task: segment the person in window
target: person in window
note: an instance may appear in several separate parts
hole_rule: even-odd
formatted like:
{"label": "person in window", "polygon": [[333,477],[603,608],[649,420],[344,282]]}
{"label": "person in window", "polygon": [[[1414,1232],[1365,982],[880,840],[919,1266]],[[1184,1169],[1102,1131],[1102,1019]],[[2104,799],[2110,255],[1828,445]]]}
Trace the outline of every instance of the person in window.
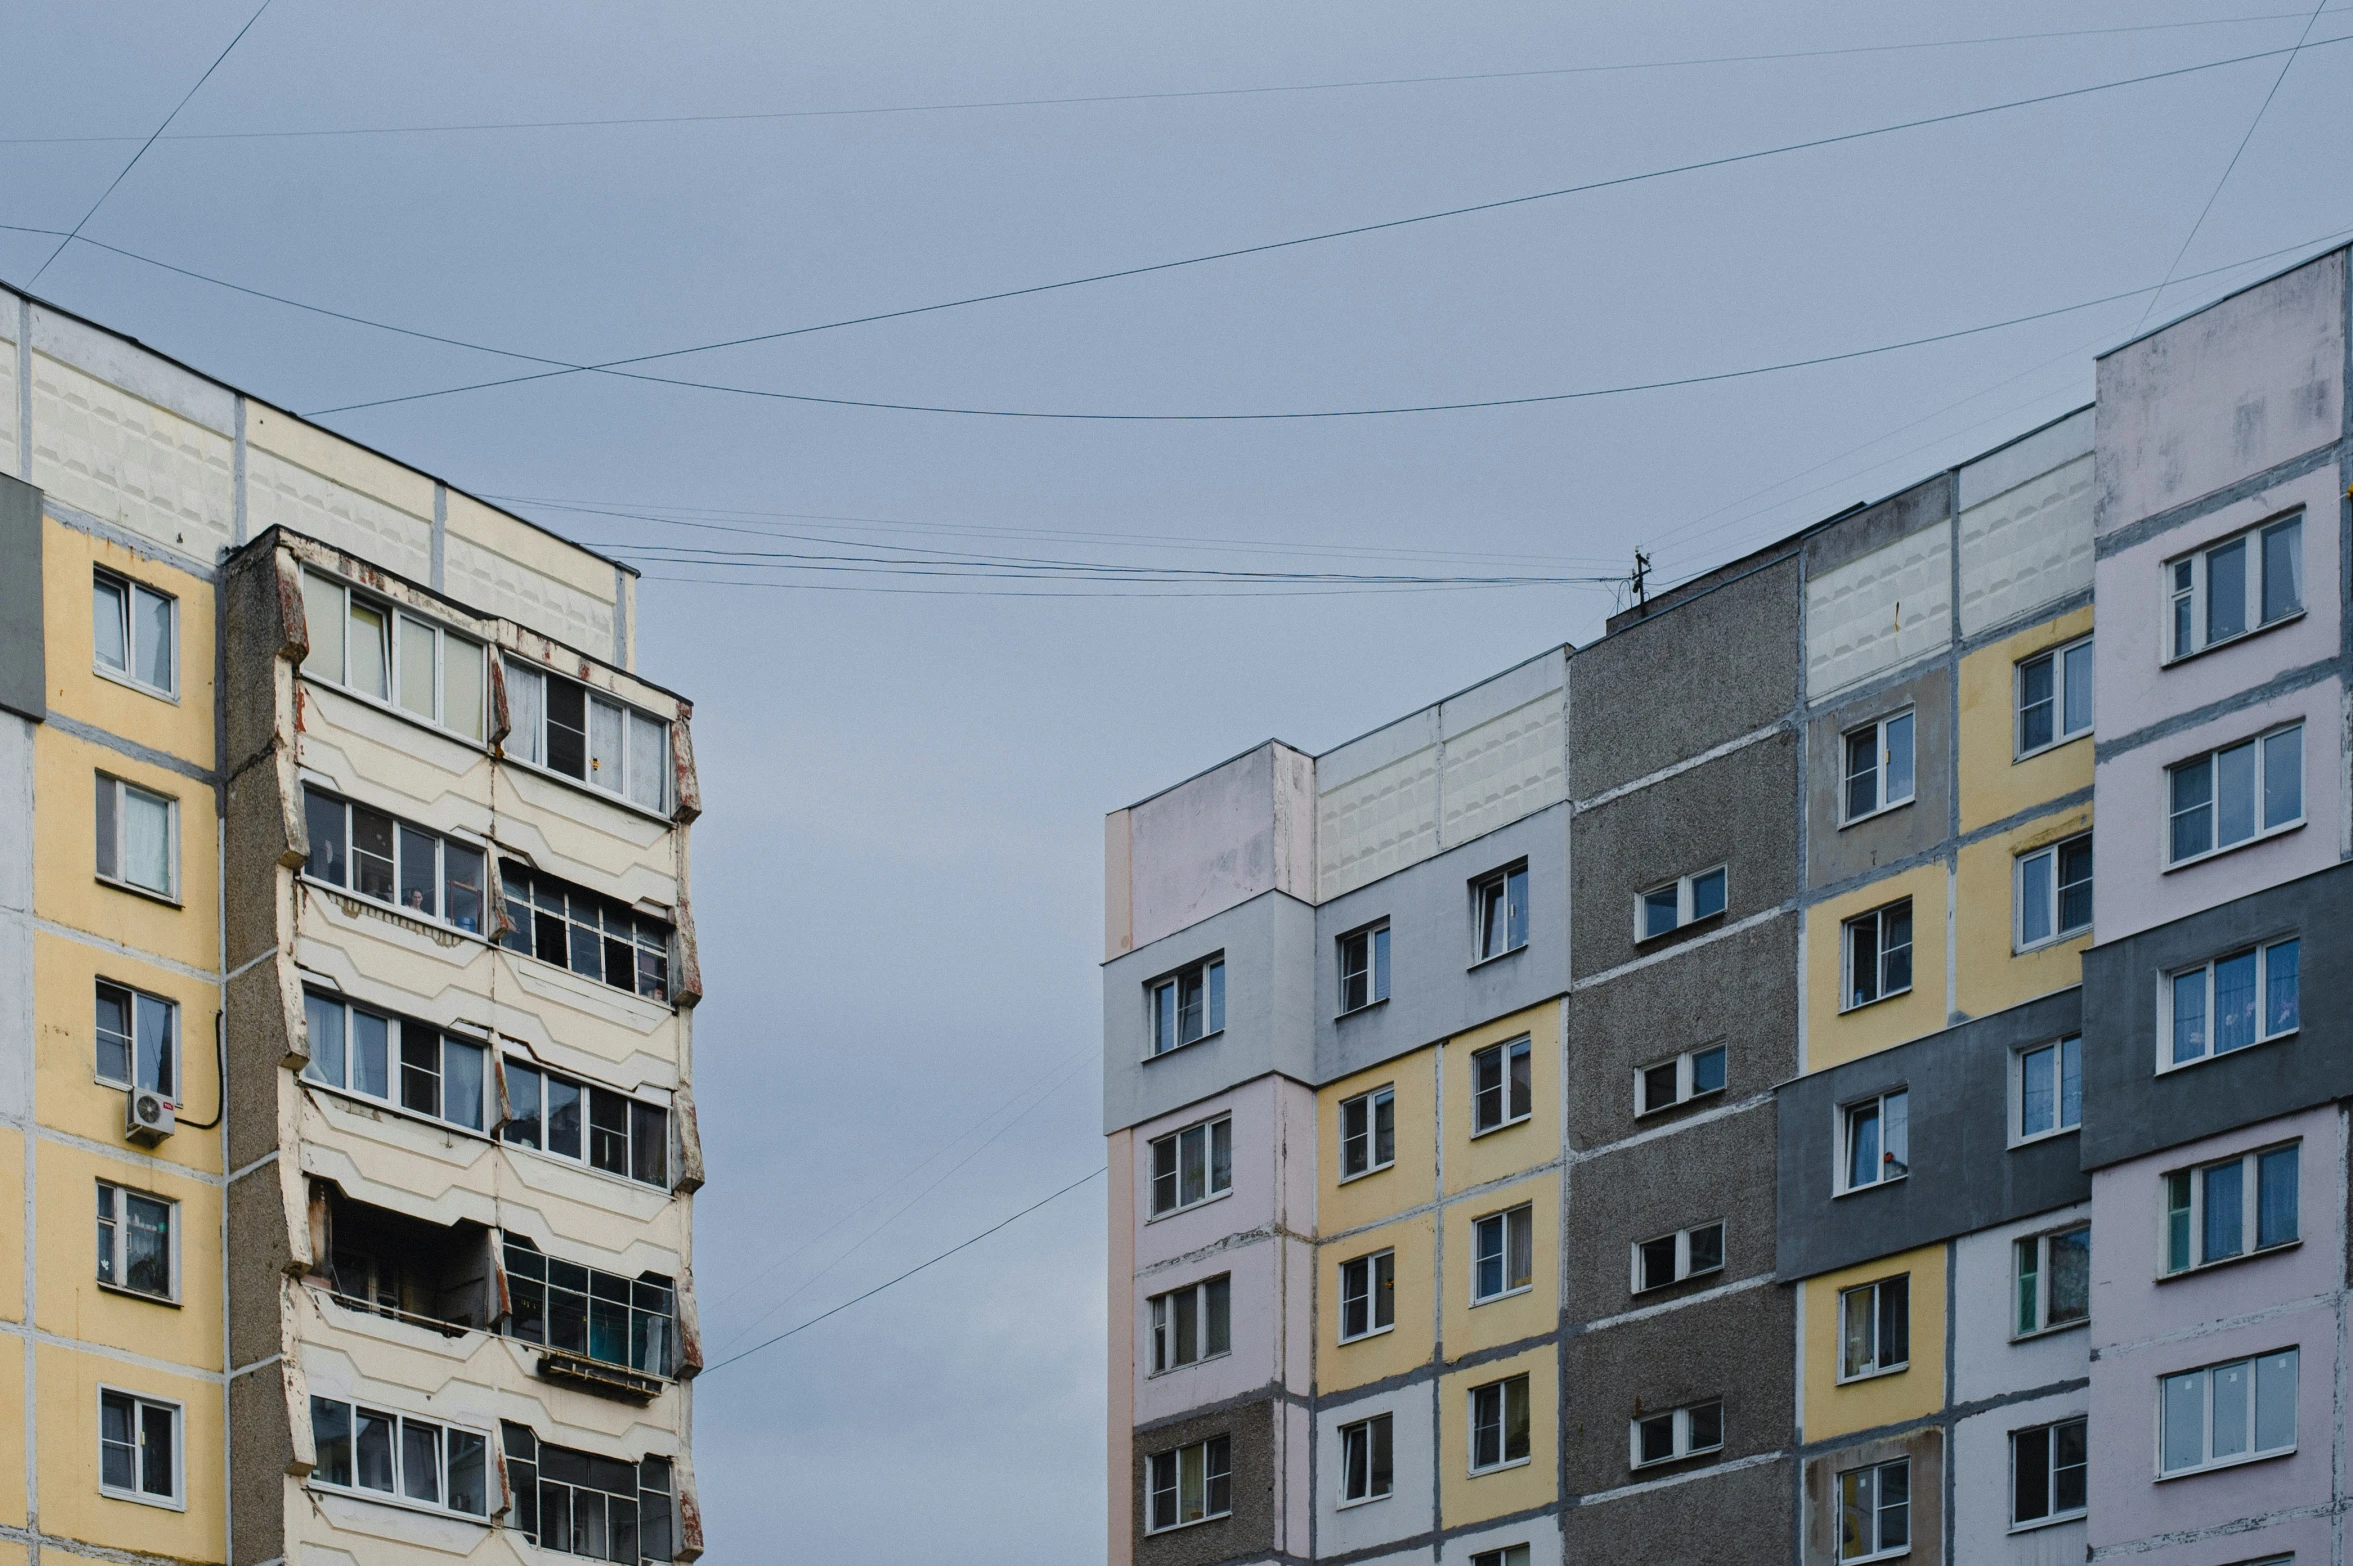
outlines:
{"label": "person in window", "polygon": [[423,917],[426,911],[425,894],[421,888],[410,888],[407,894],[405,906]]}

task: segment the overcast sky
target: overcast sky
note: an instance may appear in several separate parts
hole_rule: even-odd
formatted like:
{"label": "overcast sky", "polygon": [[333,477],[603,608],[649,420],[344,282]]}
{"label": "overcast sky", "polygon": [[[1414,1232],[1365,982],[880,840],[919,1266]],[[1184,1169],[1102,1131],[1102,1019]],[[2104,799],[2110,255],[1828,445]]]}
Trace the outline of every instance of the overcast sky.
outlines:
{"label": "overcast sky", "polygon": [[[844,1301],[1100,1166],[1100,816],[1274,734],[1316,752],[1546,647],[1596,635],[1614,592],[1601,584],[1393,592],[1110,585],[673,564],[675,545],[907,559],[938,552],[1231,570],[1410,575],[1605,575],[1648,548],[1662,580],[1692,574],[2087,401],[2093,353],[2135,330],[2147,293],[1927,346],[1698,386],[1479,411],[1257,423],[1016,420],[813,405],[584,375],[325,415],[324,423],[643,565],[641,669],[693,697],[706,810],[693,836],[707,998],[695,1031],[710,1183],[698,1201],[697,1280],[713,1359]],[[1782,5],[1236,4],[424,4],[366,8],[277,0],[86,226],[90,239],[252,289],[460,341],[584,363],[829,322],[1454,208],[2288,47],[2312,16],[2289,0]],[[1517,398],[1719,374],[1981,327],[2151,286],[2166,275],[2281,71],[2279,57],[1448,220],[646,365],[645,372],[826,397],[1009,410],[1115,413],[1294,412]],[[715,1558],[1086,1562],[1102,1553],[1103,1185],[1096,1180],[912,1281],[698,1382],[697,1467]],[[8,7],[0,223],[68,231],[251,13],[251,0],[36,6]],[[531,371],[530,364],[324,318],[75,244],[33,289],[301,413]],[[2353,8],[2323,14],[2184,255],[2161,320],[2353,228],[2344,105]],[[328,136],[222,134],[782,112],[797,118]],[[56,240],[0,231],[0,278],[24,287]],[[1888,50],[2063,29],[2085,35]]]}

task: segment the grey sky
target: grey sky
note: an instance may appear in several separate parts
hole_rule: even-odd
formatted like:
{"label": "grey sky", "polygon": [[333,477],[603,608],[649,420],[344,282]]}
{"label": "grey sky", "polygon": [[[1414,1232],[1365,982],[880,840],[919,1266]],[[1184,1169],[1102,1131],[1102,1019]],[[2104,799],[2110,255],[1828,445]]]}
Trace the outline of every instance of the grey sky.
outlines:
{"label": "grey sky", "polygon": [[[95,240],[335,309],[555,357],[606,359],[1285,238],[2288,46],[2310,15],[2287,0],[1745,6],[1402,5],[432,4],[373,9],[278,0],[173,127],[194,133],[896,106],[1499,72],[2259,16],[2263,21],[1937,49],[1407,86],[706,124],[158,142],[88,226]],[[1594,634],[1613,597],[1597,588],[1106,601],[685,585],[646,565],[643,670],[693,695],[706,797],[695,875],[707,978],[697,1062],[713,1180],[700,1205],[697,1278],[715,1351],[814,1316],[1098,1164],[1100,814],[1274,734],[1317,751],[1546,646]],[[1274,254],[675,361],[657,371],[857,399],[1120,412],[1268,411],[1512,397],[1723,371],[1976,326],[2154,283],[2175,254],[2278,71],[2276,58],[1972,120]],[[1925,348],[1710,386],[1508,410],[1324,422],[1111,424],[970,419],[760,401],[583,376],[334,416],[325,422],[484,494],[1159,538],[1138,546],[875,527],[842,540],[1243,569],[1432,571],[1401,549],[1515,556],[1511,570],[1592,575],[1650,546],[1664,579],[1690,573],[2026,428],[2088,397],[2092,352],[2131,331],[2144,298]],[[716,1558],[1087,1561],[1102,1550],[1102,1186],[1095,1183],[919,1278],[699,1384],[697,1465]],[[132,141],[0,143],[0,223],[68,229],[252,9],[248,0],[33,7],[7,16],[1,137],[128,136]],[[300,412],[511,373],[514,362],[322,320],[77,245],[35,290]],[[2182,265],[2197,272],[2353,227],[2353,169],[2341,155],[2352,42],[2300,57]],[[808,547],[523,506],[588,542]],[[54,241],[0,231],[0,278],[23,285]],[[2292,256],[2169,292],[2165,317]],[[832,587],[973,588],[973,581],[836,576]],[[937,1187],[822,1275],[811,1277],[936,1179]],[[1318,545],[1280,556],[1179,539]],[[2353,32],[2351,9],[2320,16],[2315,41]]]}

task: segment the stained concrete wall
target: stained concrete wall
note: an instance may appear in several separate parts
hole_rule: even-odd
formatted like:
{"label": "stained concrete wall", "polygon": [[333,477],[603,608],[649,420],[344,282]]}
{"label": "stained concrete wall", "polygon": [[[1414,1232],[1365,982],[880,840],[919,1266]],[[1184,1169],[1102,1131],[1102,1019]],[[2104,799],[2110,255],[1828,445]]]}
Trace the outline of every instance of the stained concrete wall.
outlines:
{"label": "stained concrete wall", "polygon": [[43,549],[39,490],[11,477],[0,475],[0,559],[10,564],[0,576],[0,710],[37,722],[46,714]]}
{"label": "stained concrete wall", "polygon": [[1106,961],[1153,943],[1271,890],[1312,901],[1314,861],[1313,760],[1292,748],[1272,741],[1110,817],[1108,825]]}

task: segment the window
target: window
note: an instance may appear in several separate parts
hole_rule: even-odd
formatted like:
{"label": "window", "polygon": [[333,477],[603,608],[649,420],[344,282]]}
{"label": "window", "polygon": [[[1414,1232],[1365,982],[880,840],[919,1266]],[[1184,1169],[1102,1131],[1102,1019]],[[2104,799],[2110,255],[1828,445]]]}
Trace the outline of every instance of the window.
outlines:
{"label": "window", "polygon": [[1647,940],[1724,913],[1727,902],[1727,872],[1723,865],[1645,892],[1638,899],[1636,940]]}
{"label": "window", "polygon": [[2166,1376],[2161,1379],[2161,1473],[2166,1476],[2294,1451],[2296,1444],[2298,1350],[2294,1348]]}
{"label": "window", "polygon": [[96,1277],[105,1286],[168,1301],[176,1297],[175,1263],[176,1251],[173,1229],[174,1203],[101,1181],[96,1184],[97,1219]]}
{"label": "window", "polygon": [[1222,1032],[1225,1018],[1225,965],[1221,956],[1193,965],[1177,973],[1152,981],[1146,986],[1152,1019],[1152,1054],[1158,1055]]}
{"label": "window", "polygon": [[1231,1510],[1230,1438],[1221,1435],[1168,1452],[1154,1453],[1147,1458],[1147,1532],[1156,1532],[1229,1515]]}
{"label": "window", "polygon": [[303,871],[308,877],[399,908],[408,915],[478,934],[483,932],[483,848],[420,829],[370,808],[304,786],[304,800],[310,854]]}
{"label": "window", "polygon": [[1842,1561],[1872,1560],[1904,1553],[1909,1549],[1909,1458],[1842,1472],[1838,1475],[1839,1525],[1838,1558]]}
{"label": "window", "polygon": [[1909,710],[1847,732],[1843,737],[1844,767],[1844,820],[1851,823],[1914,800],[1914,713]]}
{"label": "window", "polygon": [[1476,1219],[1473,1225],[1472,1301],[1474,1305],[1529,1289],[1532,1285],[1532,1209],[1528,1204]]}
{"label": "window", "polygon": [[1912,988],[1912,903],[1908,898],[1846,921],[1843,926],[1845,985],[1843,1010],[1850,1010],[1907,992]]}
{"label": "window", "polygon": [[404,1109],[474,1131],[486,1130],[486,1046],[412,1020],[395,1018],[316,992],[306,992],[304,1000],[311,1059],[302,1074],[308,1079],[333,1088],[400,1105]]}
{"label": "window", "polygon": [[95,868],[98,879],[170,900],[177,900],[177,801],[101,772],[95,775]]}
{"label": "window", "polygon": [[1385,1413],[1340,1428],[1342,1459],[1342,1491],[1340,1504],[1344,1506],[1387,1497],[1393,1490],[1393,1415]]}
{"label": "window", "polygon": [[2166,1272],[2170,1275],[2295,1243],[2299,1237],[2300,1143],[2292,1143],[2165,1175],[2166,1202]]}
{"label": "window", "polygon": [[2289,1034],[2299,1027],[2300,941],[2290,939],[2237,953],[2166,977],[2167,1003],[2159,1007],[2167,1047],[2160,1059],[2160,1069],[2225,1054]]}
{"label": "window", "polygon": [[511,729],[504,742],[505,753],[623,797],[645,810],[663,814],[669,803],[670,747],[667,722],[613,701],[574,680],[521,663],[510,656],[504,662]]}
{"label": "window", "polygon": [[1385,1250],[1341,1264],[1339,1340],[1346,1342],[1389,1330],[1394,1325],[1394,1251]]}
{"label": "window", "polygon": [[105,571],[94,573],[93,630],[95,668],[167,697],[176,694],[176,600],[151,588]]}
{"label": "window", "polygon": [[1470,1560],[1470,1566],[1530,1566],[1530,1547],[1526,1544],[1516,1544],[1510,1546],[1474,1553]]}
{"label": "window", "polygon": [[1472,1388],[1469,1394],[1470,1418],[1469,1469],[1474,1474],[1530,1461],[1529,1377],[1523,1374]]}
{"label": "window", "polygon": [[177,1006],[173,1002],[100,979],[95,988],[96,1077],[116,1086],[145,1088],[177,1101]]}
{"label": "window", "polygon": [[1723,1414],[1721,1401],[1712,1401],[1634,1419],[1631,1430],[1631,1466],[1638,1468],[1720,1450],[1723,1443]]}
{"label": "window", "polygon": [[344,583],[314,572],[305,572],[302,593],[311,645],[301,667],[304,674],[397,708],[480,744],[485,737],[486,664],[483,645],[353,590]]}
{"label": "window", "polygon": [[2301,610],[2301,516],[2245,533],[2191,555],[2167,563],[2165,570],[2169,605],[2171,658],[2179,659],[2289,617]]}
{"label": "window", "polygon": [[1528,939],[1528,876],[1525,864],[1492,873],[1471,884],[1474,965],[1525,947]]}
{"label": "window", "polygon": [[2043,1524],[2083,1515],[2087,1506],[2087,1419],[2079,1417],[2058,1423],[2011,1433],[2012,1483],[2012,1522],[2014,1527]]}
{"label": "window", "polygon": [[1343,1015],[1388,999],[1390,930],[1388,924],[1383,924],[1341,936],[1338,941],[1340,1010]]}
{"label": "window", "polygon": [[1475,1051],[1471,1057],[1472,1078],[1473,1136],[1480,1135],[1529,1118],[1532,1113],[1531,1065],[1531,1041],[1524,1038]]}
{"label": "window", "polygon": [[1722,1092],[1726,1084],[1727,1058],[1725,1046],[1717,1045],[1637,1070],[1636,1077],[1637,1115],[1648,1115],[1704,1095]]}
{"label": "window", "polygon": [[499,860],[499,873],[507,926],[499,938],[503,946],[657,1002],[668,1003],[670,923],[507,859]]}
{"label": "window", "polygon": [[515,1423],[501,1423],[508,1480],[514,1496],[514,1526],[544,1550],[618,1562],[669,1562],[673,1556],[674,1481],[670,1459],[650,1455],[635,1463],[540,1442],[529,1428]]}
{"label": "window", "polygon": [[1386,1087],[1342,1101],[1339,1107],[1340,1131],[1340,1179],[1347,1180],[1393,1165],[1395,1154],[1394,1089]]}
{"label": "window", "polygon": [[631,1279],[549,1257],[527,1240],[509,1235],[503,1250],[511,1305],[505,1328],[506,1336],[656,1376],[672,1375],[676,1292],[671,1279],[647,1272]]}
{"label": "window", "polygon": [[110,1389],[100,1391],[100,1491],[109,1496],[177,1507],[182,1505],[180,1453],[181,1406]]}
{"label": "window", "polygon": [[1859,1189],[1903,1178],[1908,1172],[1908,1098],[1905,1090],[1896,1090],[1843,1108],[1844,1181],[1846,1190]]}
{"label": "window", "polygon": [[1223,1274],[1150,1299],[1152,1348],[1151,1367],[1154,1374],[1230,1353],[1230,1275]]}
{"label": "window", "polygon": [[378,1410],[337,1399],[312,1396],[311,1415],[317,1462],[310,1477],[312,1483],[396,1497],[401,1500],[478,1517],[490,1515],[490,1479],[486,1436],[480,1433]]}
{"label": "window", "polygon": [[2070,1037],[2018,1053],[2018,1140],[2023,1141],[2080,1127],[2082,1086],[2080,1037]]}
{"label": "window", "polygon": [[1186,1208],[1228,1192],[1232,1186],[1231,1117],[1220,1117],[1153,1140],[1150,1144],[1152,1160],[1152,1211],[1154,1216]]}
{"label": "window", "polygon": [[2089,929],[2092,922],[2093,847],[2091,834],[2087,833],[2017,858],[2016,950],[2026,951]]}
{"label": "window", "polygon": [[2020,1338],[2057,1328],[2082,1324],[2089,1319],[2089,1224],[2016,1240],[2014,1247],[2016,1283],[2014,1336]]}
{"label": "window", "polygon": [[2301,788],[2303,725],[2299,722],[2169,767],[2169,863],[2179,865],[2300,824],[2304,815]]}
{"label": "window", "polygon": [[1909,1331],[1908,1315],[1909,1275],[1900,1275],[1839,1292],[1841,1349],[1839,1380],[1848,1381],[1899,1371],[1908,1367]]}
{"label": "window", "polygon": [[2093,724],[2093,638],[2087,638],[2022,661],[2016,667],[2016,758],[2023,759],[2091,731]]}
{"label": "window", "polygon": [[1720,1221],[1634,1244],[1633,1251],[1633,1291],[1638,1293],[1660,1288],[1701,1275],[1721,1271],[1724,1264],[1724,1224]]}
{"label": "window", "polygon": [[504,1061],[505,1083],[511,1114],[500,1130],[503,1140],[587,1164],[605,1172],[666,1189],[669,1183],[669,1132],[667,1108],[531,1065],[511,1056]]}

